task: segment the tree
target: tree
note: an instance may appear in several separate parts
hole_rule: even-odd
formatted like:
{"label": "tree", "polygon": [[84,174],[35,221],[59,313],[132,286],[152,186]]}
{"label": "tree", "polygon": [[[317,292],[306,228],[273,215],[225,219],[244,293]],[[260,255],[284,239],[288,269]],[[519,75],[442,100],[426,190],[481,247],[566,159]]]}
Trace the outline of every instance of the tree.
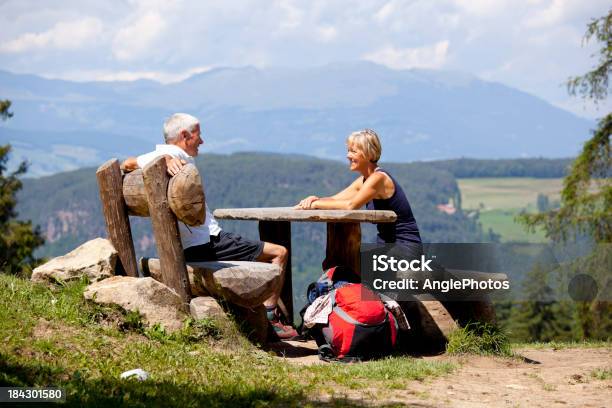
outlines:
{"label": "tree", "polygon": [[[610,154],[610,135],[612,131],[612,113],[608,113],[599,122],[591,138],[585,143],[582,151],[573,163],[570,171],[564,180],[560,208],[537,214],[523,214],[518,218],[533,232],[538,225],[543,226],[548,236],[555,240],[563,241],[576,234],[588,234],[597,243],[612,243],[612,158]],[[601,45],[599,52],[599,63],[593,70],[581,76],[570,78],[567,84],[570,95],[579,94],[596,102],[604,100],[608,94],[610,72],[612,68],[612,8],[606,16],[593,20],[588,26],[584,39],[586,43],[594,37]]]}
{"label": "tree", "polygon": [[[588,236],[596,243],[590,255],[575,260],[575,264],[609,262],[608,244],[612,242],[612,158],[610,154],[610,135],[612,131],[612,113],[608,113],[599,122],[591,138],[585,143],[581,152],[573,163],[569,172],[564,181],[559,208],[536,214],[523,214],[518,217],[532,232],[536,226],[543,226],[547,236],[562,243],[572,237]],[[570,78],[567,83],[569,94],[580,95],[597,103],[607,98],[609,89],[609,78],[612,67],[612,7],[605,16],[593,20],[588,25],[584,40],[585,44],[593,38],[600,44],[598,64],[592,70],[581,76]],[[612,304],[600,293],[594,300],[581,300],[576,302],[576,317],[583,338],[609,338],[612,325]],[[601,267],[587,269],[596,275],[604,285],[605,292],[609,270],[600,271]]]}
{"label": "tree", "polygon": [[556,300],[555,289],[550,286],[550,271],[546,264],[536,263],[526,275],[522,285],[523,294],[527,300],[517,304],[510,314],[510,329],[514,340],[546,342],[556,340],[561,340],[565,341],[573,339],[572,330],[573,323],[572,318],[572,305],[567,302],[560,302]]}
{"label": "tree", "polygon": [[599,63],[594,69],[581,76],[572,77],[567,81],[568,92],[572,95],[580,94],[584,98],[588,98],[596,102],[603,100],[607,97],[608,93],[610,71],[612,70],[612,9],[610,9],[607,15],[593,20],[588,24],[583,43],[588,43],[594,36],[601,45],[599,51]]}
{"label": "tree", "polygon": [[[11,273],[22,273],[28,270],[36,261],[33,254],[36,248],[42,245],[44,241],[38,228],[33,229],[30,221],[24,221],[16,220],[17,214],[15,210],[16,202],[16,193],[23,186],[18,176],[27,172],[27,164],[23,161],[15,172],[6,174],[10,145],[0,146],[0,271]],[[11,105],[10,101],[2,100],[0,104],[0,117],[3,121],[12,116],[8,109]]]}

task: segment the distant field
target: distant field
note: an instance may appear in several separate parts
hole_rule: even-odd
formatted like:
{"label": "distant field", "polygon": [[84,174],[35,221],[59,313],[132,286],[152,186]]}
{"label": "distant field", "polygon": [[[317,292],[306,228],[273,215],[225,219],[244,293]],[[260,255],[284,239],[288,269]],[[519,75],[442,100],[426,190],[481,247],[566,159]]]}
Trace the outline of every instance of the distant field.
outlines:
{"label": "distant field", "polygon": [[480,221],[485,231],[491,229],[502,236],[502,241],[541,242],[546,240],[543,231],[538,231],[534,234],[527,233],[522,225],[518,224],[514,221],[515,216],[524,210],[532,212],[536,210],[536,201],[539,193],[547,195],[550,201],[558,200],[560,191],[562,187],[562,179],[516,178],[471,178],[471,179],[457,179],[462,195],[462,209],[467,210],[480,210]]}
{"label": "distant field", "polygon": [[479,219],[485,232],[490,228],[496,233],[501,234],[503,242],[521,242],[538,243],[545,242],[546,238],[543,230],[539,230],[532,234],[527,233],[523,225],[519,224],[514,221],[515,216],[521,211],[511,209],[509,210],[497,210],[481,211]]}
{"label": "distant field", "polygon": [[548,195],[550,201],[558,199],[562,186],[562,178],[551,179],[531,178],[472,178],[457,180],[462,193],[462,209],[479,209],[482,203],[487,210],[498,209],[522,209],[530,206],[534,209],[538,193]]}

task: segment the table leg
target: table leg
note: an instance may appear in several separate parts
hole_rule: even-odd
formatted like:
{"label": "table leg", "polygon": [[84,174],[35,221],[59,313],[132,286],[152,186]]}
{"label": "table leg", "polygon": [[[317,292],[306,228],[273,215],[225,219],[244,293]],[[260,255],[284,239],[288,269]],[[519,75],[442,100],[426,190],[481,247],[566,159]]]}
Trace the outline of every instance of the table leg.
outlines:
{"label": "table leg", "polygon": [[355,272],[360,273],[360,258],[361,230],[360,223],[337,223],[331,222],[327,224],[327,238],[326,257],[323,263],[323,268],[326,269],[335,266],[343,265],[352,268]]}
{"label": "table leg", "polygon": [[289,221],[259,221],[259,228],[260,240],[284,246],[288,251],[288,256],[284,281],[280,297],[286,313],[286,317],[290,322],[294,322],[293,315],[293,303],[292,280],[291,253],[291,226]]}

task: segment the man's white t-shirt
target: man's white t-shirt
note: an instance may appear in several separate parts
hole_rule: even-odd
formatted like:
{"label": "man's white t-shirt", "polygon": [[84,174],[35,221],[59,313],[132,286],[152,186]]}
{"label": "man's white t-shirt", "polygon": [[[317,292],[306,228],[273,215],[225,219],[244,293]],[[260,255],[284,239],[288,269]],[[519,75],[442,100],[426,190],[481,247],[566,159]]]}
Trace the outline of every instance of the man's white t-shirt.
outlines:
{"label": "man's white t-shirt", "polygon": [[[207,204],[205,206],[206,216],[205,225],[190,227],[179,221],[178,224],[183,249],[208,243],[211,235],[216,236],[221,232],[221,228],[211,213]],[[154,151],[137,157],[137,163],[140,168],[144,168],[149,163],[159,156],[167,155],[184,160],[189,163],[194,163],[194,159],[178,146],[169,144],[156,145],[156,150]]]}

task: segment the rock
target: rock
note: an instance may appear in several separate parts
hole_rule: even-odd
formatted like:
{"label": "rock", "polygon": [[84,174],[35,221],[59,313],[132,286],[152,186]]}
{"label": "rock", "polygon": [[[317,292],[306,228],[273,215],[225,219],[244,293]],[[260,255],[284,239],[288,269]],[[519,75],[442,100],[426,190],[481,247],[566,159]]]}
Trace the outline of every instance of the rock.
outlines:
{"label": "rock", "polygon": [[447,343],[449,335],[459,327],[449,312],[442,303],[425,295],[415,295],[409,300],[398,302],[410,322],[411,330],[408,330],[402,338],[399,348],[406,351],[411,351],[418,350],[424,352],[443,352]]}
{"label": "rock", "polygon": [[[193,296],[203,296],[212,294],[213,296],[223,298],[229,302],[240,306],[250,308],[261,304],[271,296],[280,283],[280,268],[274,264],[259,262],[235,261],[221,261],[217,262],[195,262],[187,264],[187,270]],[[159,259],[151,258],[141,258],[141,265],[144,272],[157,280],[162,280]]]}
{"label": "rock", "polygon": [[[269,323],[266,314],[266,309],[262,304],[252,308],[246,308],[231,304],[225,303],[229,313],[233,314],[241,332],[254,342],[261,344],[266,344],[269,333]],[[229,320],[227,313],[219,304],[216,299],[210,296],[202,296],[192,299],[190,305],[191,316],[197,320],[207,318],[214,318],[220,320]]]}
{"label": "rock", "polygon": [[438,335],[443,335],[445,339],[455,330],[459,327],[449,312],[441,302],[434,300],[423,300],[418,304],[421,312],[421,323],[426,334],[432,338]]}
{"label": "rock", "polygon": [[231,312],[235,317],[236,321],[239,325],[240,331],[247,336],[250,340],[263,345],[267,343],[269,335],[270,335],[271,327],[267,318],[265,306],[261,305],[251,308],[240,307],[240,306],[229,304],[229,308]]}
{"label": "rock", "polygon": [[219,304],[213,297],[209,296],[201,296],[192,299],[190,303],[190,311],[191,315],[194,319],[199,320],[207,318],[226,318],[225,312]]}
{"label": "rock", "polygon": [[97,238],[87,242],[65,255],[51,259],[50,261],[34,269],[31,279],[34,282],[49,282],[77,280],[86,275],[91,282],[96,282],[110,277],[114,275],[115,267],[117,261],[118,253],[112,245],[107,239]]}
{"label": "rock", "polygon": [[138,311],[146,322],[150,325],[158,323],[167,331],[171,332],[181,329],[183,325],[183,321],[186,316],[184,312],[184,305],[180,297],[171,289],[152,278],[139,278],[123,276],[116,276],[89,285],[84,292],[84,298],[100,304],[115,304],[128,311]]}

